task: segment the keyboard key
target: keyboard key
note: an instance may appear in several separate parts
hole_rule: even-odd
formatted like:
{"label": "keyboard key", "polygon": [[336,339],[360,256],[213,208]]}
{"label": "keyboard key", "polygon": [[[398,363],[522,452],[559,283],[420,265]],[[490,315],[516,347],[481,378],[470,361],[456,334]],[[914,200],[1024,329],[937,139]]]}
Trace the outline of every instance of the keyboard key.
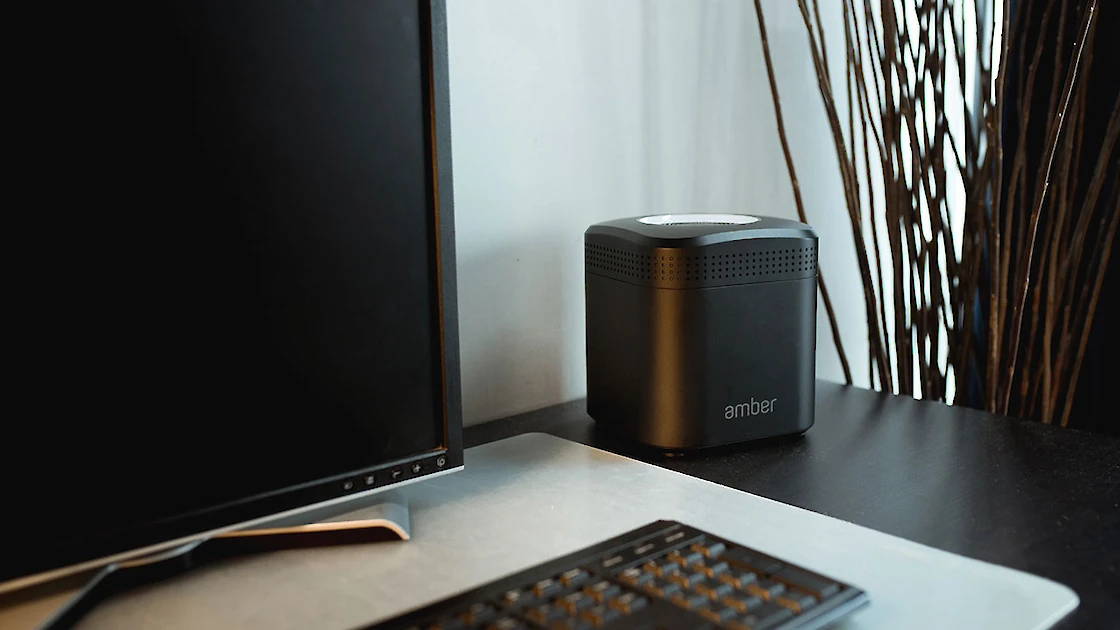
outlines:
{"label": "keyboard key", "polygon": [[696,593],[681,592],[671,597],[671,601],[679,606],[687,609],[691,609],[699,607],[706,607],[710,601],[706,596]]}
{"label": "keyboard key", "polygon": [[745,589],[750,584],[756,582],[758,578],[754,573],[737,571],[733,571],[720,574],[717,579],[738,589]]}
{"label": "keyboard key", "polygon": [[694,590],[698,593],[702,594],[713,600],[717,600],[732,594],[735,590],[732,585],[720,582],[706,583],[696,585]]}
{"label": "keyboard key", "polygon": [[748,585],[745,590],[749,593],[760,597],[766,600],[770,600],[782,594],[786,591],[785,584],[771,580],[761,580]]}
{"label": "keyboard key", "polygon": [[690,547],[693,551],[697,552],[710,559],[718,558],[726,549],[726,545],[721,542],[705,542],[693,543]]}
{"label": "keyboard key", "polygon": [[703,616],[713,622],[718,624],[722,624],[738,616],[739,612],[733,608],[727,607],[721,607],[723,608],[707,609],[697,611]]}
{"label": "keyboard key", "polygon": [[763,600],[757,596],[736,594],[727,596],[722,599],[722,603],[737,610],[741,613],[745,613],[762,604]]}
{"label": "keyboard key", "polygon": [[728,549],[721,557],[722,559],[738,566],[744,566],[756,573],[770,574],[781,569],[784,565],[781,561],[771,557],[754,551],[739,547]]}
{"label": "keyboard key", "polygon": [[598,572],[610,575],[626,564],[626,556],[622,554],[614,554],[602,559],[594,565],[594,569]]}
{"label": "keyboard key", "polygon": [[644,588],[647,592],[660,597],[668,597],[681,592],[681,586],[663,579],[656,579],[646,584]]}
{"label": "keyboard key", "polygon": [[543,626],[550,626],[552,621],[559,619],[567,618],[567,614],[564,610],[549,604],[545,604],[535,607],[526,612],[525,616],[531,620]]}
{"label": "keyboard key", "polygon": [[764,603],[747,614],[729,622],[728,626],[736,630],[766,630],[782,623],[794,615],[789,609],[769,603]]}
{"label": "keyboard key", "polygon": [[556,606],[565,610],[570,614],[574,615],[585,608],[589,608],[595,605],[595,601],[585,594],[579,591],[566,595],[557,600]]}
{"label": "keyboard key", "polygon": [[502,604],[508,607],[519,608],[529,605],[539,600],[531,593],[522,589],[512,589],[507,591],[502,595],[501,600]]}
{"label": "keyboard key", "polygon": [[610,601],[610,606],[627,615],[646,607],[649,603],[647,599],[635,593],[625,593]]}
{"label": "keyboard key", "polygon": [[719,575],[728,571],[729,570],[729,566],[727,562],[720,561],[710,565],[698,564],[693,566],[693,569],[705,575],[709,578],[715,578]]}
{"label": "keyboard key", "polygon": [[645,560],[662,555],[664,551],[671,549],[672,545],[666,543],[663,536],[656,536],[636,544],[622,554],[631,562]]}
{"label": "keyboard key", "polygon": [[608,599],[622,592],[620,586],[604,580],[584,587],[583,592],[597,603],[603,603]]}
{"label": "keyboard key", "polygon": [[808,594],[792,592],[787,592],[786,594],[779,597],[775,600],[778,604],[788,608],[796,613],[800,613],[816,604],[816,598]]}
{"label": "keyboard key", "polygon": [[528,627],[521,621],[511,617],[502,617],[491,622],[486,626],[487,630],[527,630]]}
{"label": "keyboard key", "polygon": [[563,585],[568,587],[581,585],[589,579],[589,575],[586,571],[576,568],[564,572],[560,575],[559,580]]}
{"label": "keyboard key", "polygon": [[470,606],[466,612],[462,614],[463,620],[469,624],[478,624],[487,621],[496,617],[498,613],[497,609],[488,604],[479,602]]}
{"label": "keyboard key", "polygon": [[613,608],[603,605],[598,605],[593,608],[586,610],[581,614],[582,618],[586,620],[596,627],[602,627],[615,619],[620,617],[621,613]]}
{"label": "keyboard key", "polygon": [[661,539],[665,546],[672,546],[690,542],[694,540],[703,538],[703,534],[698,531],[688,527],[683,526],[678,529],[664,535]]}
{"label": "keyboard key", "polygon": [[807,591],[821,599],[831,596],[839,591],[839,586],[831,580],[825,579],[795,567],[786,567],[774,573],[773,577],[802,590]]}
{"label": "keyboard key", "polygon": [[664,577],[679,572],[681,569],[680,565],[670,560],[662,559],[661,560],[651,561],[644,564],[642,568],[649,573],[657,577]]}
{"label": "keyboard key", "polygon": [[534,594],[538,597],[544,599],[558,594],[563,590],[561,585],[553,579],[545,579],[535,583],[531,589]]}
{"label": "keyboard key", "polygon": [[704,558],[702,554],[695,552],[682,553],[678,551],[674,551],[667,555],[669,560],[678,564],[685,568],[702,562]]}
{"label": "keyboard key", "polygon": [[654,575],[637,566],[623,571],[618,575],[618,579],[624,583],[635,587],[639,587],[654,580]]}
{"label": "keyboard key", "polygon": [[678,584],[686,589],[690,589],[698,584],[706,581],[706,576],[700,573],[693,573],[691,574],[681,573],[670,575],[669,580]]}

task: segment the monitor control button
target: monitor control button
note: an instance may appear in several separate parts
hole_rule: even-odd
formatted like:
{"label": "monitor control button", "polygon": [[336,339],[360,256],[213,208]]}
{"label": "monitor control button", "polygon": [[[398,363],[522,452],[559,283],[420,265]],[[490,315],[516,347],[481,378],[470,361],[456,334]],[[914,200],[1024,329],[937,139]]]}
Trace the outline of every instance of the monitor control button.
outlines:
{"label": "monitor control button", "polygon": [[412,464],[411,469],[414,474],[417,474],[421,472],[422,468],[422,466],[420,462],[416,462]]}
{"label": "monitor control button", "polygon": [[391,469],[391,478],[394,480],[400,479],[402,477],[403,473],[402,469],[398,468]]}

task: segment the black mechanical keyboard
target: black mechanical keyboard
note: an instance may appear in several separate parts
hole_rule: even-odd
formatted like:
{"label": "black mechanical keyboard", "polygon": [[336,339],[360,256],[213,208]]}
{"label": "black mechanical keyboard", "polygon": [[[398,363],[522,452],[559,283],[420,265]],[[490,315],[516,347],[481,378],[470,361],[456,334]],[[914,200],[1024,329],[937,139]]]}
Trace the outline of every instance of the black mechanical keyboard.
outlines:
{"label": "black mechanical keyboard", "polygon": [[732,630],[817,629],[868,603],[868,595],[857,588],[677,522],[658,521],[612,539],[540,565],[387,622],[388,627],[413,630],[520,630],[524,629],[575,630],[602,628],[727,628]]}

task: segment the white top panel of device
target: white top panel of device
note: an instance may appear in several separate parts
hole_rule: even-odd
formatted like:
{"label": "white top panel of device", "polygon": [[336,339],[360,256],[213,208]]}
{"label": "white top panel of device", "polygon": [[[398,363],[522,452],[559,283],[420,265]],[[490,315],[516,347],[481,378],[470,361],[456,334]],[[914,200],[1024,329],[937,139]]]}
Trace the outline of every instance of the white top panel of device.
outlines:
{"label": "white top panel of device", "polygon": [[759,218],[750,215],[728,214],[712,214],[697,213],[693,214],[669,214],[645,216],[638,219],[641,223],[649,225],[676,225],[709,224],[745,225],[759,221]]}

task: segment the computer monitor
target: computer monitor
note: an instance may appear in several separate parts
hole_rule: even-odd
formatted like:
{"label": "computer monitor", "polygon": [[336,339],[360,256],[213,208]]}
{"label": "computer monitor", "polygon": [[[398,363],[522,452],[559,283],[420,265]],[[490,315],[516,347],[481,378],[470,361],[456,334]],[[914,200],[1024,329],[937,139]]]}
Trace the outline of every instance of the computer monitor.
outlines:
{"label": "computer monitor", "polygon": [[376,492],[462,468],[445,8],[441,0],[197,0],[136,4],[128,20],[73,25],[87,30],[81,42],[54,42],[68,57],[37,114],[20,124],[35,136],[28,174],[42,187],[34,209],[44,227],[25,233],[35,275],[8,304],[19,319],[8,364],[15,367],[3,437],[0,592],[218,533],[311,513],[342,512]]}

